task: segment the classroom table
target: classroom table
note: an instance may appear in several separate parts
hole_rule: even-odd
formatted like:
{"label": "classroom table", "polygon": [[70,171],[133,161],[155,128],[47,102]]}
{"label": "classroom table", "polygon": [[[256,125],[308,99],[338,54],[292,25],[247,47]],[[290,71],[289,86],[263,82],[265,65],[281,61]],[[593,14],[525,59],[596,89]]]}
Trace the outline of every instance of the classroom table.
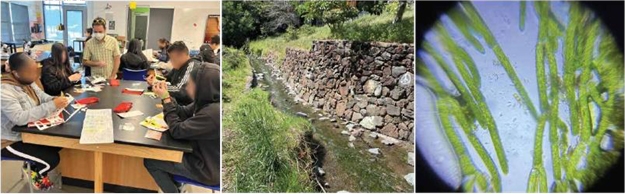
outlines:
{"label": "classroom table", "polygon": [[[166,161],[181,162],[183,153],[192,151],[191,145],[187,142],[172,139],[168,133],[164,133],[160,141],[143,137],[148,129],[138,124],[147,117],[155,115],[163,111],[155,105],[161,101],[144,95],[123,94],[121,91],[125,88],[147,88],[146,82],[120,80],[120,86],[103,86],[102,91],[98,92],[93,92],[75,93],[73,87],[66,91],[76,99],[80,99],[88,97],[98,97],[100,102],[88,106],[88,109],[112,109],[123,101],[129,101],[133,103],[132,110],[137,110],[142,111],[145,115],[128,118],[122,118],[113,113],[112,117],[114,130],[114,143],[106,144],[79,144],[79,143],[85,112],[76,113],[70,120],[61,125],[44,130],[39,130],[36,128],[30,128],[22,126],[13,128],[12,131],[21,132],[23,141],[28,143],[58,147],[69,149],[93,152],[93,172],[94,192],[99,193],[103,192],[103,154],[162,160]],[[131,131],[125,130],[121,130],[119,126],[125,123],[129,123],[133,125],[135,129]],[[113,173],[119,176],[124,172],[111,172],[107,171],[107,173]],[[73,108],[69,106],[66,108],[69,112],[73,112]],[[83,161],[90,161],[91,159],[83,159]],[[67,113],[63,113],[66,119]]]}

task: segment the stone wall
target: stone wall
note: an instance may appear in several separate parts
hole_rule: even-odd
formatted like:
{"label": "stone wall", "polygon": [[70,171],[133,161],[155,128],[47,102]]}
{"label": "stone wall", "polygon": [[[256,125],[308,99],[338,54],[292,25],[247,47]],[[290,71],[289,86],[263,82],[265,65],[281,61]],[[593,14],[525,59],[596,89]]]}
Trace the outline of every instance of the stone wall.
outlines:
{"label": "stone wall", "polygon": [[414,45],[409,44],[347,41],[333,40],[313,41],[313,46],[310,52],[291,48],[287,49],[284,63],[279,67],[285,82],[297,99],[308,105],[318,108],[327,113],[347,121],[358,123],[361,127],[399,139],[414,142],[413,128],[414,90],[413,64],[414,60]]}

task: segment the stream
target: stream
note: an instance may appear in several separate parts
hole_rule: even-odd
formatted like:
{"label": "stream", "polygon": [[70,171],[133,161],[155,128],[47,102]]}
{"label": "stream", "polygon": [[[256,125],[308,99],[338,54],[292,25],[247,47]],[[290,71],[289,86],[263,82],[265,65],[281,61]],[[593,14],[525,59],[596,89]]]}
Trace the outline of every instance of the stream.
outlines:
{"label": "stream", "polygon": [[[340,191],[357,192],[413,192],[415,188],[403,178],[410,173],[414,173],[414,167],[408,164],[408,152],[414,153],[414,145],[406,142],[400,142],[392,146],[388,146],[381,143],[383,138],[373,138],[368,131],[350,143],[348,135],[340,134],[344,130],[348,130],[346,126],[348,123],[342,120],[331,116],[297,102],[288,93],[287,88],[281,80],[280,72],[271,64],[267,64],[264,59],[253,56],[248,56],[253,69],[257,75],[258,87],[270,93],[270,101],[275,108],[289,114],[302,116],[301,113],[305,113],[313,129],[306,134],[306,141],[313,151],[314,167],[310,172],[314,172],[318,185],[317,190],[321,192],[336,192]],[[379,148],[380,153],[376,155],[369,152],[370,148]],[[325,173],[319,173],[319,168]]]}

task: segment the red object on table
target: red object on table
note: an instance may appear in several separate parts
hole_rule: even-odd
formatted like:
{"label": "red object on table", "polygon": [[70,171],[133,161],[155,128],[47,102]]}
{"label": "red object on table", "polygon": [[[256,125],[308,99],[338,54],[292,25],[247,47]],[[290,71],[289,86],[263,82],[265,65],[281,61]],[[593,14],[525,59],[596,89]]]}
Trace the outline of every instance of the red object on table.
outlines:
{"label": "red object on table", "polygon": [[88,98],[79,99],[81,100],[76,100],[76,103],[86,105],[95,103],[99,102],[99,98],[95,97],[86,97]]}
{"label": "red object on table", "polygon": [[122,89],[122,93],[131,94],[138,95],[142,95],[143,93],[143,91],[139,91],[129,90],[127,88],[123,90]]}
{"label": "red object on table", "polygon": [[120,113],[127,112],[132,108],[132,104],[134,103],[131,102],[123,102],[121,103],[112,110],[116,113]]}
{"label": "red object on table", "polygon": [[[38,121],[40,122],[44,125],[50,125],[51,123],[50,121],[45,118],[43,118]],[[35,127],[35,122],[28,122],[27,126],[30,127]],[[62,112],[60,112],[59,115],[60,118],[63,119],[64,119],[64,116]]]}
{"label": "red object on table", "polygon": [[115,79],[113,79],[110,81],[110,85],[113,86],[119,86],[120,84],[119,80]]}

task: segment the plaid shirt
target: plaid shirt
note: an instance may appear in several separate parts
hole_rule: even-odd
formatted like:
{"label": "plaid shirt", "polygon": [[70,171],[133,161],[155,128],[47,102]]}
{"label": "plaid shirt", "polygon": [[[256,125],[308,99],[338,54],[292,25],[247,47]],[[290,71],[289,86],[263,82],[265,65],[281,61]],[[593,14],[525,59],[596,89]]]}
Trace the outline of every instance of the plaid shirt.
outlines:
{"label": "plaid shirt", "polygon": [[108,77],[112,74],[114,67],[115,57],[120,56],[121,54],[118,46],[118,42],[113,36],[106,35],[102,41],[98,41],[96,38],[92,38],[85,43],[85,49],[83,55],[83,60],[96,61],[104,61],[107,65],[103,67],[91,67],[91,76],[97,76]]}

